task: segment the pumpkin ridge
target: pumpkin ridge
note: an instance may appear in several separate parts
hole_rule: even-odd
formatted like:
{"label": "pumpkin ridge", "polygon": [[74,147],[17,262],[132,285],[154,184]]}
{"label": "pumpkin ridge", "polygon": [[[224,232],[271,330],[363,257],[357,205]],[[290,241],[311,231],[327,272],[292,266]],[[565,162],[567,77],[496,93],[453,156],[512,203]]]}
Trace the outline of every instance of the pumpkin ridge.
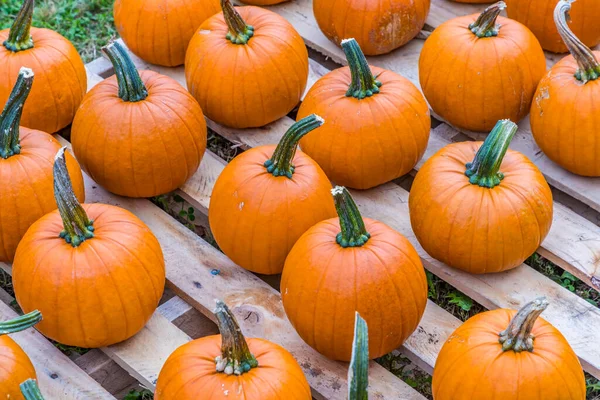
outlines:
{"label": "pumpkin ridge", "polygon": [[[62,49],[53,45],[48,45],[42,48],[47,52],[49,47],[50,48],[57,52],[62,56],[64,60],[67,60],[70,66],[72,71],[72,75],[77,77],[77,80],[79,84],[80,91],[87,89],[87,81],[83,82],[79,81],[79,75],[77,72],[76,66],[73,63],[72,59],[67,54],[63,53]],[[71,89],[71,100],[73,100],[72,108],[77,111],[78,105],[75,99],[78,97],[76,92],[76,88],[69,86]]]}
{"label": "pumpkin ridge", "polygon": [[[37,64],[39,70],[45,70],[44,63],[41,62],[37,55],[35,51],[30,51],[30,56]],[[49,89],[50,93],[57,93],[52,86],[47,74],[40,74]],[[54,109],[57,110],[60,108],[57,104],[55,96],[49,96],[52,100]],[[55,127],[59,126],[59,113],[56,111],[54,125]],[[39,78],[38,80],[38,87],[39,85]]]}

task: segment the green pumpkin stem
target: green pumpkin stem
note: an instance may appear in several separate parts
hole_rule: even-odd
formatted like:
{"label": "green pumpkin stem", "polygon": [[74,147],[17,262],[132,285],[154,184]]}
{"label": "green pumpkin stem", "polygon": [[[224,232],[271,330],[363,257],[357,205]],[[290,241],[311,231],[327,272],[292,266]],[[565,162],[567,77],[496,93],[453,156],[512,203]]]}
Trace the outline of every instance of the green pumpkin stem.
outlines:
{"label": "green pumpkin stem", "polygon": [[34,7],[34,0],[25,0],[11,27],[9,33],[7,40],[3,44],[7,49],[13,52],[17,52],[29,49],[34,47],[33,39],[30,33]]}
{"label": "green pumpkin stem", "polygon": [[19,72],[19,75],[6,104],[0,116],[0,157],[6,159],[16,154],[19,154],[21,149],[20,145],[19,130],[23,107],[31,90],[34,74],[32,70],[28,68],[22,67]]}
{"label": "green pumpkin stem", "polygon": [[216,367],[216,371],[224,373],[228,375],[241,375],[258,366],[258,362],[254,356],[250,351],[245,338],[235,318],[225,303],[221,301],[217,301],[217,306],[214,313],[216,317],[219,330],[222,338],[221,355],[215,359]]}
{"label": "green pumpkin stem", "polygon": [[246,24],[242,17],[237,11],[230,0],[221,0],[221,7],[223,11],[225,21],[229,29],[226,39],[231,41],[234,44],[246,44],[254,34],[254,27]]}
{"label": "green pumpkin stem", "polygon": [[579,68],[575,75],[576,79],[584,83],[600,78],[600,64],[591,49],[584,44],[572,31],[569,27],[571,4],[574,0],[560,0],[557,5],[554,11],[554,19],[559,33],[570,52],[578,64]]}
{"label": "green pumpkin stem", "polygon": [[488,7],[487,7],[474,23],[470,24],[469,28],[473,34],[480,38],[484,38],[497,36],[500,26],[495,23],[499,15],[506,7],[506,3],[504,1],[500,1]]}
{"label": "green pumpkin stem", "polygon": [[351,73],[352,81],[346,95],[348,97],[353,97],[359,99],[364,99],[380,92],[380,88],[383,84],[374,78],[365,56],[356,40],[352,38],[342,40],[341,45],[345,53],[346,57]]}
{"label": "green pumpkin stem", "polygon": [[7,321],[0,322],[0,335],[4,335],[9,334],[20,332],[27,329],[32,327],[42,320],[42,315],[40,311],[35,310],[27,314],[23,315],[11,320]]}
{"label": "green pumpkin stem", "polygon": [[58,152],[55,158],[53,173],[54,173],[54,193],[59,212],[63,222],[64,230],[58,235],[74,247],[77,247],[86,240],[94,237],[93,221],[91,221],[75,195],[66,164],[65,149],[63,146]]}
{"label": "green pumpkin stem", "polygon": [[102,49],[108,57],[113,65],[118,83],[118,95],[123,101],[130,102],[138,102],[144,100],[148,97],[148,92],[143,82],[137,69],[127,52],[119,42],[113,42]]}
{"label": "green pumpkin stem", "polygon": [[365,320],[356,311],[355,318],[355,323],[353,347],[350,368],[348,373],[349,393],[349,400],[368,400],[368,373],[369,359],[368,336],[368,328]]}
{"label": "green pumpkin stem", "polygon": [[505,352],[511,350],[518,352],[528,351],[532,352],[534,348],[534,337],[531,333],[535,323],[542,312],[547,308],[549,303],[544,297],[541,297],[527,304],[518,311],[510,322],[506,330],[499,333],[499,341],[502,345],[502,350]]}
{"label": "green pumpkin stem", "polygon": [[466,164],[466,170],[465,175],[468,176],[471,184],[489,188],[495,188],[504,178],[504,174],[499,171],[501,165],[504,157],[509,147],[511,141],[518,128],[517,125],[509,120],[500,120],[493,129],[477,152],[473,162]]}
{"label": "green pumpkin stem", "polygon": [[267,171],[275,176],[285,176],[291,179],[294,172],[294,168],[292,161],[295,155],[300,139],[315,129],[323,125],[324,121],[322,118],[314,114],[312,114],[298,121],[289,128],[280,141],[271,158],[264,163]]}
{"label": "green pumpkin stem", "polygon": [[26,400],[45,400],[38,386],[36,381],[33,379],[29,379],[22,383],[21,382],[20,388],[21,392]]}
{"label": "green pumpkin stem", "polygon": [[337,186],[331,190],[333,196],[336,209],[338,214],[341,231],[336,237],[336,241],[342,248],[353,247],[359,247],[365,244],[369,240],[370,235],[367,231],[363,220],[359,210],[356,204],[348,191],[345,187]]}

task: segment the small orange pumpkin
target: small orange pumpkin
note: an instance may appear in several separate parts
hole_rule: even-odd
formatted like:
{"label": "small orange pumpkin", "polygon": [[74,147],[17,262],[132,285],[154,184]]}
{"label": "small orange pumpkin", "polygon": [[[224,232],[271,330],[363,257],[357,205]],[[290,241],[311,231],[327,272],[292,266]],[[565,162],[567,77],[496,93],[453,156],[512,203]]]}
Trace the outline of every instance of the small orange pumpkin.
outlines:
{"label": "small orange pumpkin", "polygon": [[130,50],[140,58],[150,63],[170,67],[178,66],[184,63],[185,55],[189,42],[197,28],[207,19],[220,11],[218,0],[115,0],[113,11],[115,24],[119,34]]}
{"label": "small orange pumpkin", "polygon": [[316,20],[321,30],[329,40],[339,46],[344,38],[355,38],[366,55],[378,55],[387,53],[406,44],[420,32],[424,25],[430,9],[430,0],[313,0],[313,9]]}
{"label": "small orange pumpkin", "polygon": [[506,6],[504,2],[499,2],[487,8],[481,15],[473,15],[455,18],[439,26],[426,41],[421,53],[419,63],[419,74],[421,86],[426,98],[434,112],[457,128],[480,132],[489,132],[499,119],[508,119],[517,122],[528,114],[536,87],[546,70],[546,60],[543,51],[534,35],[523,25],[515,21],[498,16]]}
{"label": "small orange pumpkin", "polygon": [[423,155],[427,146],[431,124],[429,108],[421,93],[410,81],[393,72],[370,66],[355,39],[341,41],[349,66],[332,71],[315,83],[306,96],[298,112],[299,119],[311,114],[321,115],[326,121],[324,125],[302,139],[300,145],[303,151],[314,159],[323,169],[329,178],[338,184],[356,189],[367,189],[390,181],[410,172]]}
{"label": "small orange pumpkin", "polygon": [[51,133],[61,130],[71,123],[87,89],[87,80],[85,67],[77,51],[69,41],[55,31],[31,27],[34,4],[34,0],[24,0],[24,4],[10,29],[0,31],[0,69],[0,104],[5,104],[16,82],[16,72],[23,66],[31,68],[37,77],[26,106],[23,110],[21,124],[26,127]]}
{"label": "small orange pumpkin", "polygon": [[440,150],[425,163],[414,180],[409,197],[410,218],[413,231],[423,248],[433,257],[455,268],[477,274],[503,271],[517,267],[538,248],[550,230],[553,212],[552,193],[542,174],[534,164],[522,154],[508,149],[509,144],[517,129],[517,124],[504,120],[499,122],[484,142],[466,142],[451,144]]}
{"label": "small orange pumpkin", "polygon": [[210,228],[217,243],[223,252],[238,265],[253,272],[264,274],[276,274],[281,273],[287,255],[296,241],[305,231],[318,222],[335,215],[335,209],[329,192],[332,185],[318,164],[302,152],[296,152],[298,142],[302,136],[322,125],[323,121],[319,116],[311,115],[293,125],[283,137],[277,147],[272,145],[256,147],[237,156],[222,172],[215,184],[211,197],[209,212]]}
{"label": "small orange pumpkin", "polygon": [[32,327],[42,319],[41,313],[37,310],[9,321],[0,322],[0,361],[2,359],[0,371],[0,393],[3,399],[8,399],[23,400],[24,398],[21,393],[20,384],[27,380],[36,378],[36,371],[30,359],[20,346],[12,339],[7,334],[20,332]]}
{"label": "small orange pumpkin", "polygon": [[[52,168],[54,156],[61,146],[52,136],[44,132],[30,129],[20,126],[21,112],[32,87],[34,76],[33,71],[27,68],[21,68],[14,87],[0,118],[0,181],[2,185],[0,192],[0,210],[4,210],[0,219],[0,262],[12,262],[19,242],[30,226],[37,220],[57,207],[53,194]],[[85,198],[83,178],[76,160],[69,154],[67,163],[70,173],[73,177],[73,184],[76,195],[82,202]]]}
{"label": "small orange pumpkin", "polygon": [[571,2],[562,0],[557,4],[555,17],[559,32],[573,55],[564,58],[554,66],[540,82],[531,109],[531,128],[534,139],[544,153],[552,160],[572,173],[593,177],[600,177],[600,134],[597,127],[600,126],[600,112],[594,100],[600,96],[600,51],[593,52],[575,36],[568,26],[567,17],[571,7]]}
{"label": "small orange pumpkin", "polygon": [[223,11],[204,22],[191,40],[186,57],[185,70],[188,89],[198,101],[208,118],[223,125],[235,128],[261,127],[286,115],[298,104],[307,84],[308,72],[308,54],[302,38],[285,19],[271,11],[253,6],[234,8],[230,0],[221,0]]}
{"label": "small orange pumpkin", "polygon": [[[288,318],[304,341],[323,355],[335,360],[350,361],[352,352],[353,330],[356,310],[370,325],[379,327],[369,333],[369,358],[373,359],[385,355],[400,346],[415,330],[425,310],[427,298],[427,283],[425,273],[418,254],[406,238],[383,223],[368,218],[363,220],[357,207],[346,189],[338,186],[332,192],[339,217],[319,222],[299,238],[286,259],[281,281],[282,300]],[[391,296],[381,296],[390,292]]]}
{"label": "small orange pumpkin", "polygon": [[98,183],[112,193],[130,197],[152,197],[175,190],[185,183],[198,169],[206,147],[207,128],[201,108],[191,95],[172,78],[150,71],[143,71],[140,76],[127,52],[116,41],[104,49],[115,67],[116,75],[105,80],[97,85],[86,95],[73,123],[71,135],[73,150],[83,169]]}
{"label": "small orange pumpkin", "polygon": [[245,339],[232,313],[223,302],[218,301],[215,312],[220,334],[201,338],[190,342],[178,348],[166,361],[159,375],[155,395],[155,400],[222,400],[233,399],[256,400],[308,400],[312,398],[310,388],[301,368],[291,354],[280,346],[262,339]]}
{"label": "small orange pumpkin", "polygon": [[38,330],[48,337],[66,345],[90,348],[108,346],[125,340],[136,334],[152,316],[163,293],[165,281],[165,263],[159,243],[148,227],[134,215],[123,209],[105,204],[86,204],[82,206],[74,195],[65,162],[64,147],[57,154],[54,166],[54,179],[55,193],[58,209],[44,216],[31,226],[18,246],[13,266],[13,284],[17,301],[25,312],[38,308],[46,318],[38,326]]}
{"label": "small orange pumpkin", "polygon": [[539,317],[549,304],[543,297],[525,305],[519,312],[507,309],[500,309],[479,314],[471,318],[458,328],[448,339],[439,353],[433,373],[432,389],[434,400],[470,400],[491,399],[514,400],[524,399],[531,400],[583,400],[587,397],[583,370],[576,355],[560,332],[549,323]]}

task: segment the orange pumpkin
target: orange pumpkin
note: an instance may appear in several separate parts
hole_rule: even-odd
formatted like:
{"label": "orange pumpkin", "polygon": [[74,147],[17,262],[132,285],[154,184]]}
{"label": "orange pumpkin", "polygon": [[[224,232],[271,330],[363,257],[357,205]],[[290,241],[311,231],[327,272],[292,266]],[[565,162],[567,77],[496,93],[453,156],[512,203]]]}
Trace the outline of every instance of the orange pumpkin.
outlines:
{"label": "orange pumpkin", "polygon": [[556,10],[556,18],[558,29],[571,51],[572,55],[564,58],[554,66],[540,82],[531,109],[531,129],[536,142],[544,153],[552,160],[569,171],[583,176],[600,177],[600,135],[597,128],[600,124],[600,114],[593,100],[600,96],[600,52],[593,52],[578,39],[568,27],[567,16],[572,4],[568,1],[559,1]]}
{"label": "orange pumpkin", "polygon": [[315,18],[321,30],[329,40],[339,46],[344,38],[355,38],[366,55],[378,55],[387,53],[406,44],[418,34],[424,26],[430,7],[430,0],[343,0],[339,1],[325,0],[313,0],[313,9]]}
{"label": "orange pumpkin", "polygon": [[[556,53],[563,53],[569,51],[558,32],[554,23],[554,10],[557,3],[556,0],[505,0],[508,5],[507,12],[509,18],[519,21],[528,27],[535,35],[544,49]],[[596,0],[577,0],[573,6],[571,14],[571,20],[569,26],[578,37],[589,47],[594,47],[600,43],[600,26],[598,22],[600,19],[600,3]]]}
{"label": "orange pumpkin", "polygon": [[43,315],[38,311],[37,310],[9,321],[0,322],[0,360],[2,360],[0,371],[0,393],[3,399],[11,399],[22,400],[25,398],[21,395],[20,384],[25,381],[36,378],[36,371],[31,361],[27,355],[17,343],[7,335],[13,333],[21,332],[33,326],[41,320]]}
{"label": "orange pumpkin", "polygon": [[[34,77],[33,71],[27,68],[21,68],[14,87],[7,103],[0,117],[0,181],[2,185],[0,192],[0,210],[4,210],[0,219],[0,262],[12,262],[19,242],[30,226],[37,220],[57,207],[53,194],[52,168],[54,156],[61,146],[52,136],[44,132],[30,129],[20,126],[21,112],[31,90]],[[74,158],[68,155],[68,168],[73,177],[73,185],[77,197],[83,201],[85,197],[83,179],[80,168]]]}
{"label": "orange pumpkin", "polygon": [[534,164],[522,154],[508,149],[509,144],[517,129],[517,125],[504,119],[498,123],[485,142],[466,142],[451,144],[440,150],[424,164],[414,180],[409,197],[410,217],[413,231],[423,248],[433,257],[455,268],[477,274],[503,271],[517,267],[539,247],[551,227],[553,211],[552,193],[542,174]]}
{"label": "orange pumpkin", "polygon": [[[425,273],[418,254],[406,238],[383,223],[368,218],[363,220],[357,207],[346,189],[338,186],[332,191],[339,217],[323,221],[310,228],[296,243],[286,259],[281,282],[282,301],[288,318],[304,341],[319,352],[331,359],[346,361],[351,360],[355,312],[358,311],[371,327],[379,327],[369,332],[369,358],[373,359],[385,355],[400,346],[416,329],[425,309],[427,298],[427,283]],[[382,293],[393,294],[386,297]]]}
{"label": "orange pumpkin", "polygon": [[162,252],[158,241],[146,225],[130,212],[114,206],[99,204],[80,204],[74,195],[65,162],[64,148],[57,154],[54,169],[55,194],[59,209],[44,216],[31,226],[19,244],[13,265],[13,284],[17,301],[25,312],[38,308],[46,318],[38,326],[38,330],[48,337],[66,345],[88,348],[105,347],[125,340],[136,334],[152,316],[163,293],[165,281],[165,266]]}
{"label": "orange pumpkin", "polygon": [[0,69],[0,104],[5,104],[16,82],[16,72],[23,66],[31,68],[37,77],[28,102],[22,113],[22,126],[50,133],[57,132],[71,123],[87,89],[87,80],[85,66],[74,46],[60,34],[51,30],[31,27],[34,4],[34,0],[24,0],[23,6],[10,29],[0,31]]}
{"label": "orange pumpkin", "polygon": [[439,26],[426,41],[419,59],[419,77],[424,94],[434,112],[457,128],[481,132],[489,132],[498,120],[503,119],[519,121],[528,114],[536,87],[546,70],[546,61],[543,51],[534,35],[524,25],[498,15],[505,7],[504,2],[499,2],[487,8],[480,16],[474,15],[455,18]]}
{"label": "orange pumpkin", "polygon": [[586,389],[583,371],[576,355],[560,332],[549,323],[539,317],[549,304],[543,297],[525,305],[519,312],[507,309],[500,309],[479,314],[471,318],[457,329],[448,339],[439,353],[433,373],[432,389],[434,400],[468,400],[491,399],[514,400],[522,399],[533,400],[584,400],[586,396]]}
{"label": "orange pumpkin", "polygon": [[116,27],[119,34],[132,52],[149,63],[170,67],[178,66],[184,63],[186,51],[190,40],[198,27],[207,19],[220,11],[218,0],[115,0],[113,12]]}
{"label": "orange pumpkin", "polygon": [[245,339],[232,313],[223,302],[218,301],[215,313],[220,334],[201,338],[188,343],[180,347],[168,358],[159,375],[155,395],[155,400],[196,400],[201,393],[201,400],[222,400],[233,399],[256,400],[308,400],[312,398],[310,388],[301,368],[291,354],[280,346],[262,339]]}
{"label": "orange pumpkin", "polygon": [[305,231],[318,222],[335,215],[335,209],[329,193],[331,186],[327,177],[316,162],[302,152],[295,152],[300,138],[323,123],[319,116],[311,115],[293,125],[284,136],[277,147],[272,145],[256,147],[238,155],[222,172],[214,185],[209,210],[209,220],[212,233],[221,250],[232,260],[243,268],[262,274],[276,274],[281,273],[287,255],[296,241]]}
{"label": "orange pumpkin", "polygon": [[332,71],[315,83],[306,96],[298,112],[298,119],[313,114],[321,115],[326,121],[324,125],[302,139],[300,145],[303,151],[314,159],[323,169],[329,178],[338,184],[357,189],[367,189],[390,181],[410,172],[424,154],[428,142],[431,123],[428,105],[419,90],[408,80],[393,72],[369,66],[357,42],[353,38],[341,41],[349,66]]}
{"label": "orange pumpkin", "polygon": [[223,125],[235,128],[247,128],[264,126],[286,115],[298,104],[307,84],[308,72],[308,54],[302,38],[285,19],[268,10],[252,6],[235,9],[229,0],[221,0],[223,11],[204,22],[191,40],[186,57],[185,70],[188,89],[198,101],[208,118]]}
{"label": "orange pumpkin", "polygon": [[152,197],[175,190],[185,183],[198,169],[206,147],[207,128],[201,108],[191,95],[172,78],[150,71],[143,71],[140,75],[126,52],[120,44],[114,43],[104,49],[115,67],[116,75],[96,85],[86,96],[74,120],[71,135],[73,150],[83,169],[98,183],[112,193],[130,197]]}

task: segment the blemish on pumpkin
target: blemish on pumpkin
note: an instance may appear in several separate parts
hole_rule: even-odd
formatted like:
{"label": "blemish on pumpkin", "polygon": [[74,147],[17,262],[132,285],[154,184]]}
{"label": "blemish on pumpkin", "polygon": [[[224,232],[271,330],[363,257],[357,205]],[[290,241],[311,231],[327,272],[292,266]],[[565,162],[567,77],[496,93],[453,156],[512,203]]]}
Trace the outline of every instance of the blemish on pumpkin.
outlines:
{"label": "blemish on pumpkin", "polygon": [[245,204],[244,202],[240,202],[238,207],[240,211],[242,211]]}
{"label": "blemish on pumpkin", "polygon": [[198,33],[198,34],[203,35],[208,35],[212,32],[209,30],[200,30]]}
{"label": "blemish on pumpkin", "polygon": [[539,93],[536,97],[535,101],[540,110],[540,116],[543,116],[544,112],[541,103],[545,100],[550,98],[548,87],[544,87],[540,88]]}

